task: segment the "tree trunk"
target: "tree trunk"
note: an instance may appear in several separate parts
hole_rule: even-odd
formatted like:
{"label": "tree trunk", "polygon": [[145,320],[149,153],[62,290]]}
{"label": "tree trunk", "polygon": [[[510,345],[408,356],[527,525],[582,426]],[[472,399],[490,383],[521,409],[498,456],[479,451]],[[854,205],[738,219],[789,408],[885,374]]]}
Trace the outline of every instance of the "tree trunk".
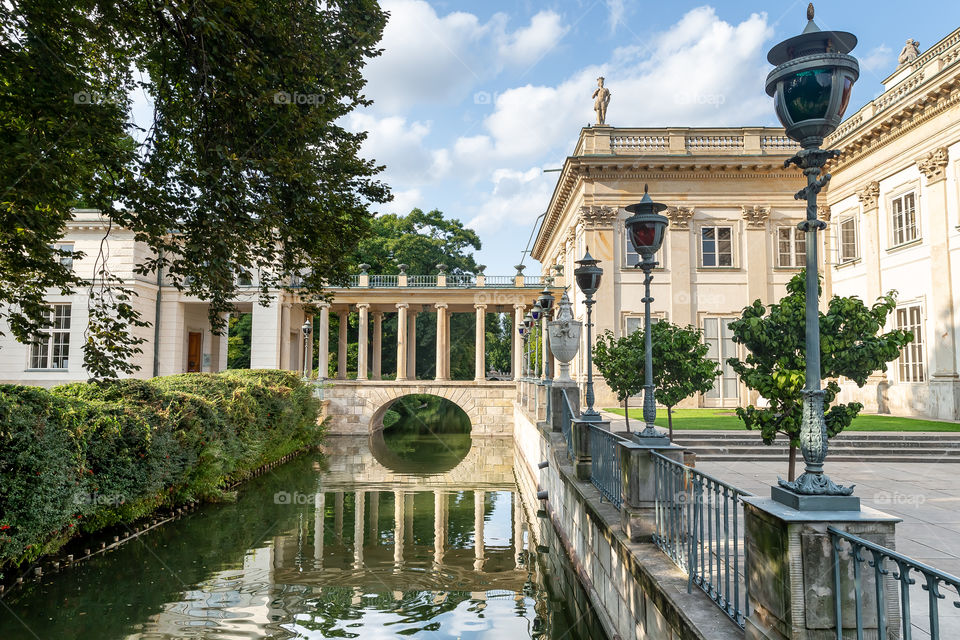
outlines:
{"label": "tree trunk", "polygon": [[625,419],[626,423],[626,428],[627,434],[631,432],[630,428],[629,415],[629,396],[624,398]]}
{"label": "tree trunk", "polygon": [[668,437],[670,442],[672,442],[673,438],[672,414],[672,407],[668,405],[667,409],[668,413]]}
{"label": "tree trunk", "polygon": [[789,482],[795,481],[796,469],[797,447],[791,443],[789,450],[788,477]]}

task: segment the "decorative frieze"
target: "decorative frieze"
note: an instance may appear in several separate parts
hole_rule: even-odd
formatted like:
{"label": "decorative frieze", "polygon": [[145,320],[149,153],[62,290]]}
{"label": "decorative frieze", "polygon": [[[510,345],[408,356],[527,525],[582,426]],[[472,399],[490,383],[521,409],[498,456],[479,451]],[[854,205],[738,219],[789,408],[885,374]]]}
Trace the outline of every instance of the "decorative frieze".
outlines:
{"label": "decorative frieze", "polygon": [[948,164],[948,150],[946,146],[935,149],[917,162],[918,169],[926,176],[928,184],[940,181],[946,179],[946,168]]}
{"label": "decorative frieze", "polygon": [[742,205],[742,216],[746,222],[749,228],[764,228],[767,221],[770,215],[771,209],[769,206],[752,205]]}
{"label": "decorative frieze", "polygon": [[862,205],[865,210],[869,210],[876,209],[878,206],[880,190],[879,181],[872,181],[862,190],[857,192],[857,196]]}
{"label": "decorative frieze", "polygon": [[612,227],[617,215],[617,209],[607,206],[602,206],[594,205],[592,206],[582,206],[580,210],[582,220],[586,228],[597,228]]}
{"label": "decorative frieze", "polygon": [[693,207],[678,207],[670,206],[663,212],[670,221],[671,228],[684,229],[689,228],[690,221],[694,215],[695,211]]}

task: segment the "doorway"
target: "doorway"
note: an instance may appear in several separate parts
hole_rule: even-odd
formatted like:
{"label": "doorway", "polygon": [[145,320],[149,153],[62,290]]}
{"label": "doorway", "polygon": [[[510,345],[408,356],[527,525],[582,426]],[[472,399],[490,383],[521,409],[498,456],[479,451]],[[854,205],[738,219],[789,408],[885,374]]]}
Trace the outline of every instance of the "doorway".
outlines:
{"label": "doorway", "polygon": [[203,334],[200,332],[189,332],[188,337],[188,355],[187,372],[200,372],[202,361],[202,342]]}

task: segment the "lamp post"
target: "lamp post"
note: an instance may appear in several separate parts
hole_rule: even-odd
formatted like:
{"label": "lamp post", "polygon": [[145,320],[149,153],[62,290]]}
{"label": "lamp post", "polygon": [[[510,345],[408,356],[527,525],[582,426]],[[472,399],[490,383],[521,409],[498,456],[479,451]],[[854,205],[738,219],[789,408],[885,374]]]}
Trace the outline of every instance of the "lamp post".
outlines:
{"label": "lamp post", "polygon": [[822,31],[813,20],[814,12],[812,2],[807,9],[808,22],[803,32],[776,45],[768,53],[768,61],[775,66],[766,79],[766,92],[774,98],[775,109],[788,137],[798,142],[803,148],[783,165],[795,164],[806,175],[807,186],[795,194],[795,199],[807,201],[806,219],[797,226],[806,234],[805,329],[806,370],[800,441],[806,471],[794,482],[779,480],[780,486],[797,494],[849,496],[854,488],[838,486],[822,472],[827,453],[828,439],[823,409],[824,392],[821,388],[817,231],[825,229],[827,224],[817,219],[817,195],[830,179],[830,174],[819,177],[826,163],[841,154],[836,150],[820,149],[824,138],[837,128],[848,105],[852,87],[860,74],[857,59],[847,54],[857,45],[857,38],[848,32]]}
{"label": "lamp post", "polygon": [[533,328],[539,328],[541,319],[543,315],[543,311],[538,299],[534,304],[531,310],[532,323],[531,330],[532,370],[532,377],[537,378],[540,374],[540,364],[539,360],[540,344],[538,337],[533,334]]}
{"label": "lamp post", "polygon": [[527,312],[524,317],[523,325],[525,329],[524,338],[524,377],[528,377],[531,368],[530,363],[529,342],[531,335],[531,330],[533,323],[531,312]]}
{"label": "lamp post", "polygon": [[526,369],[526,357],[527,337],[525,321],[521,321],[517,329],[523,341],[522,349],[523,359],[523,363],[519,372],[519,378],[521,380],[525,377]]}
{"label": "lamp post", "polygon": [[554,306],[555,298],[550,292],[549,287],[553,279],[548,276],[546,285],[541,293],[538,303],[543,311],[543,321],[541,328],[544,343],[543,352],[543,379],[550,380],[552,376],[552,372],[549,364],[550,360],[549,333],[546,329],[547,321],[551,318],[552,312]]}
{"label": "lamp post", "polygon": [[642,438],[663,438],[664,434],[655,429],[654,422],[656,417],[655,388],[653,380],[651,315],[652,298],[650,285],[653,278],[651,271],[659,264],[653,259],[662,244],[665,229],[669,220],[658,213],[667,209],[667,205],[651,201],[646,184],[641,202],[624,207],[633,215],[625,221],[625,228],[634,249],[643,259],[638,266],[644,273],[644,341],[645,353],[643,417],[645,426],[638,436]]}
{"label": "lamp post", "polygon": [[585,396],[587,409],[581,416],[581,421],[592,422],[601,422],[601,416],[593,407],[595,398],[593,384],[592,357],[592,307],[595,303],[593,296],[599,288],[603,271],[598,265],[598,261],[592,257],[587,249],[583,258],[575,262],[579,265],[573,272],[578,286],[585,296],[585,304],[587,308],[587,335],[586,339],[587,353],[587,380]]}
{"label": "lamp post", "polygon": [[307,319],[301,327],[304,339],[303,362],[303,377],[306,379],[310,378],[311,371],[310,362],[311,357],[310,342],[310,337],[313,329],[311,320]]}

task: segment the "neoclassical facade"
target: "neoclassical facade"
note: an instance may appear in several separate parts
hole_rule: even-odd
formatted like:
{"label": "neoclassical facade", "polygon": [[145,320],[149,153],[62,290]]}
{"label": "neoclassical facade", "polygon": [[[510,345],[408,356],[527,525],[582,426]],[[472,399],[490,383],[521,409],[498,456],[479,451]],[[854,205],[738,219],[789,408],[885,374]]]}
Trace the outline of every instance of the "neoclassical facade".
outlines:
{"label": "neoclassical facade", "polygon": [[862,390],[850,382],[843,382],[845,399],[861,401],[868,410],[960,421],[960,346],[957,341],[960,295],[960,28],[915,59],[898,67],[884,82],[884,92],[846,120],[826,143],[844,152],[829,168],[833,176],[825,197],[833,247],[825,267],[832,293],[859,296],[869,303],[889,290],[896,290],[899,302],[890,326],[911,330],[915,339],[886,373],[874,375]]}
{"label": "neoclassical facade", "polygon": [[[534,245],[533,257],[548,267],[560,264],[564,273],[570,275],[587,248],[605,270],[593,314],[597,332],[611,330],[617,337],[642,325],[643,272],[634,268],[638,260],[624,233],[625,206],[640,200],[646,184],[654,200],[670,205],[665,214],[670,220],[652,284],[654,316],[682,325],[689,324],[703,329],[711,348],[710,356],[723,365],[723,374],[711,392],[693,401],[693,406],[734,407],[749,401],[748,392],[725,362],[736,350],[727,323],[756,298],[772,303],[785,293],[785,284],[803,264],[803,236],[795,227],[804,215],[804,207],[792,198],[798,186],[797,173],[782,166],[797,148],[778,128],[689,129],[685,128],[640,129],[594,126],[583,128],[573,154],[567,158]],[[616,406],[616,399],[602,383],[597,390],[600,406]],[[584,320],[585,308],[580,291],[574,291],[574,314]],[[580,377],[584,374],[585,343],[571,369]]]}

